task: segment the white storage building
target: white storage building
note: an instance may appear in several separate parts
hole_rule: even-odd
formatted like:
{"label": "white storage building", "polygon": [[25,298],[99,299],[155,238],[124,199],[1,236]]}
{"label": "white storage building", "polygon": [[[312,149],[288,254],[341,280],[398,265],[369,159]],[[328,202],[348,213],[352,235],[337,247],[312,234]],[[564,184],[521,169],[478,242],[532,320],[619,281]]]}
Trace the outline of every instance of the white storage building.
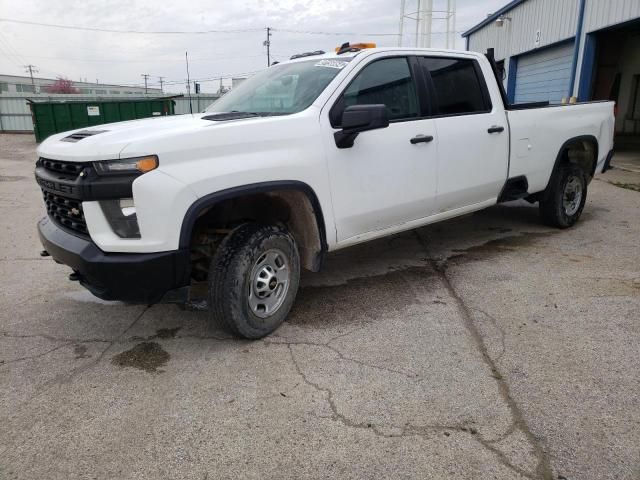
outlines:
{"label": "white storage building", "polygon": [[467,49],[484,53],[489,48],[495,48],[495,57],[502,72],[509,101],[515,103],[546,101],[553,103],[575,96],[579,101],[596,100],[613,100],[617,102],[616,130],[618,134],[636,142],[640,140],[640,0],[514,0],[464,33]]}

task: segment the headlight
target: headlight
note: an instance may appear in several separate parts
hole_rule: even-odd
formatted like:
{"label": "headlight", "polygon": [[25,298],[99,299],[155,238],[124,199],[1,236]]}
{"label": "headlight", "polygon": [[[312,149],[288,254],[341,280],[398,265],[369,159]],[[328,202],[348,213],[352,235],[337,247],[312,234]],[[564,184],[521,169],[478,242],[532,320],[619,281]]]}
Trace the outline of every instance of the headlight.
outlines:
{"label": "headlight", "polygon": [[154,155],[149,156],[115,160],[94,162],[94,166],[98,175],[138,174],[145,173],[158,167],[158,157]]}
{"label": "headlight", "polygon": [[136,209],[132,198],[127,199],[111,200],[107,200],[99,201],[104,214],[112,229],[120,238],[140,238],[140,233],[137,218]]}

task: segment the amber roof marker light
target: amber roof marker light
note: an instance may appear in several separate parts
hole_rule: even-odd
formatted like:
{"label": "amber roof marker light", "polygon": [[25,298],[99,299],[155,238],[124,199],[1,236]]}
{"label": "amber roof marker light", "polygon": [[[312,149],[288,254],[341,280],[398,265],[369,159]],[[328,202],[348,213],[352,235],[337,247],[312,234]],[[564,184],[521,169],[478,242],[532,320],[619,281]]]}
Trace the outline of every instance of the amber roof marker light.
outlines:
{"label": "amber roof marker light", "polygon": [[376,43],[358,43],[350,44],[348,41],[340,46],[335,48],[335,51],[338,55],[349,52],[354,52],[362,50],[362,49],[375,48],[377,47]]}

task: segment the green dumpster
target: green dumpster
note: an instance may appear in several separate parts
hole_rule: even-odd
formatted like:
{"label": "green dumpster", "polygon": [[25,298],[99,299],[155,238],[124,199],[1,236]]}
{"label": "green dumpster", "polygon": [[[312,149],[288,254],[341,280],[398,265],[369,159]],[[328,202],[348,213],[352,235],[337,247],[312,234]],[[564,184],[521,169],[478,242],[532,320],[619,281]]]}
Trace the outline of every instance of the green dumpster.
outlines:
{"label": "green dumpster", "polygon": [[28,99],[31,111],[36,141],[41,142],[49,136],[60,132],[102,124],[150,117],[170,115],[175,114],[175,96],[150,99],[133,99],[129,100],[111,99],[101,99],[94,101],[81,100],[75,101],[42,101],[35,99]]}

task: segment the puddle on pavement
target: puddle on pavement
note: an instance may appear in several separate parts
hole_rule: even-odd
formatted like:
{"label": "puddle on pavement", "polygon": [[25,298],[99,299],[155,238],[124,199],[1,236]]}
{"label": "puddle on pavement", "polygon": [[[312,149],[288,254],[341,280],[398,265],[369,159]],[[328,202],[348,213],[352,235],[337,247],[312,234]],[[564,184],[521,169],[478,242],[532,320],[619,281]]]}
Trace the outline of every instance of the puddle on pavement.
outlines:
{"label": "puddle on pavement", "polygon": [[373,318],[380,318],[403,310],[412,305],[425,300],[432,300],[428,294],[440,286],[438,277],[429,266],[418,267],[412,266],[378,275],[349,279],[346,283],[335,285],[318,285],[301,287],[287,322],[293,325],[308,325],[328,327],[335,323],[347,324]]}
{"label": "puddle on pavement", "polygon": [[120,367],[130,367],[150,372],[156,372],[158,368],[164,366],[171,357],[157,342],[143,342],[136,345],[131,349],[116,355],[112,358],[112,363]]}
{"label": "puddle on pavement", "polygon": [[449,263],[464,260],[469,260],[473,261],[484,260],[502,252],[509,252],[530,246],[537,241],[541,239],[556,235],[560,232],[554,231],[547,232],[525,232],[519,235],[508,236],[488,241],[482,244],[469,247],[465,249],[456,249],[452,250],[453,254],[445,260]]}
{"label": "puddle on pavement", "polygon": [[621,188],[638,192],[640,192],[640,184],[632,183],[615,182],[611,181],[609,183],[617,187]]}

